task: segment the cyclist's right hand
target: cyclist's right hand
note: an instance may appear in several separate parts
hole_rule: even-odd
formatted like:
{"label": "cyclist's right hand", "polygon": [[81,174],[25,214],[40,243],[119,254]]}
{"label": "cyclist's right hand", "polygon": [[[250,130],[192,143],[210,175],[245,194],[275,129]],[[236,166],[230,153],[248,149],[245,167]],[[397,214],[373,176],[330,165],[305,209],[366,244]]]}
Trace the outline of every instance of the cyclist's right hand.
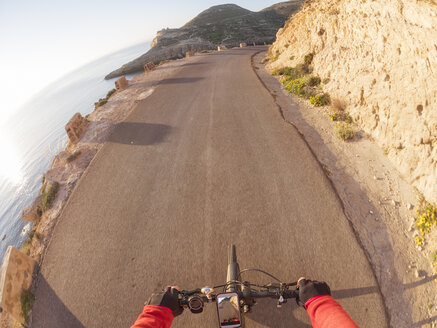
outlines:
{"label": "cyclist's right hand", "polygon": [[178,287],[172,287],[168,286],[165,291],[157,293],[153,293],[145,305],[152,305],[161,306],[169,308],[172,312],[174,317],[175,317],[183,313],[183,308],[179,305],[178,292]]}
{"label": "cyclist's right hand", "polygon": [[298,300],[305,308],[305,304],[312,298],[318,296],[327,295],[331,295],[330,289],[328,285],[324,282],[320,282],[316,281],[308,280],[304,278],[300,278],[298,282]]}

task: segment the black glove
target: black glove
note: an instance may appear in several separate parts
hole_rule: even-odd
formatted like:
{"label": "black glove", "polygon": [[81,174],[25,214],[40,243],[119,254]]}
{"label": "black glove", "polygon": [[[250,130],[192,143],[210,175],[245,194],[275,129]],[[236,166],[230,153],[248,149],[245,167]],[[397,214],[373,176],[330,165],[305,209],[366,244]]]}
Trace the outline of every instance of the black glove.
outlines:
{"label": "black glove", "polygon": [[325,282],[311,281],[303,278],[299,280],[297,290],[299,294],[297,301],[303,306],[305,306],[305,303],[313,297],[321,295],[332,295],[329,287]]}
{"label": "black glove", "polygon": [[146,304],[147,305],[152,305],[161,306],[169,308],[172,312],[174,317],[175,317],[183,313],[183,308],[179,305],[178,290],[173,287],[167,287],[166,290],[158,293],[153,293]]}

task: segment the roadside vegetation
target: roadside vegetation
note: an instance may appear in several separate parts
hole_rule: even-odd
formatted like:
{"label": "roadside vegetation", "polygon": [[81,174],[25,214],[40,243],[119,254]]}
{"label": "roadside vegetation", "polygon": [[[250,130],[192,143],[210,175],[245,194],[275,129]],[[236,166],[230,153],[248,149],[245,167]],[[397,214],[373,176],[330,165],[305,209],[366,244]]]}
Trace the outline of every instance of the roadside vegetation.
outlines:
{"label": "roadside vegetation", "polygon": [[[335,126],[336,135],[343,141],[352,140],[355,136],[356,132],[353,126],[353,119],[347,111],[345,102],[338,99],[332,99],[328,93],[323,92],[322,83],[325,84],[330,81],[326,79],[322,81],[320,77],[313,74],[312,64],[314,57],[314,53],[309,53],[303,57],[303,62],[293,67],[284,67],[275,69],[269,74],[280,77],[280,81],[283,85],[285,90],[301,98],[308,100],[312,105],[317,107],[330,106],[332,112],[330,116],[331,121],[338,122]],[[278,55],[269,54],[264,60],[276,61]],[[294,55],[289,59],[294,61]]]}
{"label": "roadside vegetation", "polygon": [[415,222],[415,226],[419,234],[415,236],[417,246],[423,247],[425,244],[425,240],[426,236],[433,228],[437,223],[437,219],[436,210],[435,206],[425,203],[417,210],[417,217]]}
{"label": "roadside vegetation", "polygon": [[41,200],[36,210],[37,212],[38,219],[36,223],[28,234],[28,237],[21,248],[22,252],[27,255],[30,255],[30,251],[32,247],[33,239],[41,240],[42,236],[37,230],[38,224],[44,212],[48,210],[51,206],[54,200],[59,189],[59,183],[55,182],[47,184],[45,184],[45,179],[43,176],[43,186],[41,192],[42,195]]}
{"label": "roadside vegetation", "polygon": [[109,99],[116,91],[116,89],[111,89],[107,94],[105,98],[101,98],[94,104],[96,109],[101,106],[105,104],[106,104]]}
{"label": "roadside vegetation", "polygon": [[81,155],[81,151],[79,150],[76,151],[68,156],[66,159],[67,162],[70,163],[76,159],[77,157]]}
{"label": "roadside vegetation", "polygon": [[33,306],[35,300],[35,296],[33,294],[29,289],[22,291],[20,299],[21,301],[21,307],[23,316],[25,320],[25,321],[27,325],[29,321],[29,313]]}
{"label": "roadside vegetation", "polygon": [[42,191],[42,198],[41,202],[38,206],[37,211],[39,217],[41,217],[46,210],[50,208],[55,198],[59,188],[59,184],[58,182],[55,182],[48,184],[47,188],[44,184]]}

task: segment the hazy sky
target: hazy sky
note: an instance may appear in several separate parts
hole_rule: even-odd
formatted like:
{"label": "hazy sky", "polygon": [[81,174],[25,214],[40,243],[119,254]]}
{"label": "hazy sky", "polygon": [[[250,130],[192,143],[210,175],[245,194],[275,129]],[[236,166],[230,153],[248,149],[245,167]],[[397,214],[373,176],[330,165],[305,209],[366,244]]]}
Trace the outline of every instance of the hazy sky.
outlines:
{"label": "hazy sky", "polygon": [[0,123],[30,97],[45,86],[73,69],[111,52],[154,38],[156,31],[166,27],[179,27],[203,10],[217,4],[234,3],[253,11],[257,11],[280,1],[256,0],[217,1],[211,0],[160,1],[122,0],[77,0],[73,1],[55,0],[0,0]]}

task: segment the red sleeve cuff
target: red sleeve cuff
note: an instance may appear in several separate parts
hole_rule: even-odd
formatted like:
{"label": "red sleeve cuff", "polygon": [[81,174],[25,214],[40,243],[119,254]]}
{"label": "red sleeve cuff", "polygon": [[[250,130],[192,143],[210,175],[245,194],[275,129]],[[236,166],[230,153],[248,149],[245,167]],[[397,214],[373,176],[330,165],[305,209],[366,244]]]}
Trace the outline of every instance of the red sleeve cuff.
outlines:
{"label": "red sleeve cuff", "polygon": [[308,309],[308,307],[311,303],[320,298],[326,296],[330,296],[327,294],[323,295],[321,295],[315,296],[311,298],[306,302],[304,306],[305,306],[305,309]]}

